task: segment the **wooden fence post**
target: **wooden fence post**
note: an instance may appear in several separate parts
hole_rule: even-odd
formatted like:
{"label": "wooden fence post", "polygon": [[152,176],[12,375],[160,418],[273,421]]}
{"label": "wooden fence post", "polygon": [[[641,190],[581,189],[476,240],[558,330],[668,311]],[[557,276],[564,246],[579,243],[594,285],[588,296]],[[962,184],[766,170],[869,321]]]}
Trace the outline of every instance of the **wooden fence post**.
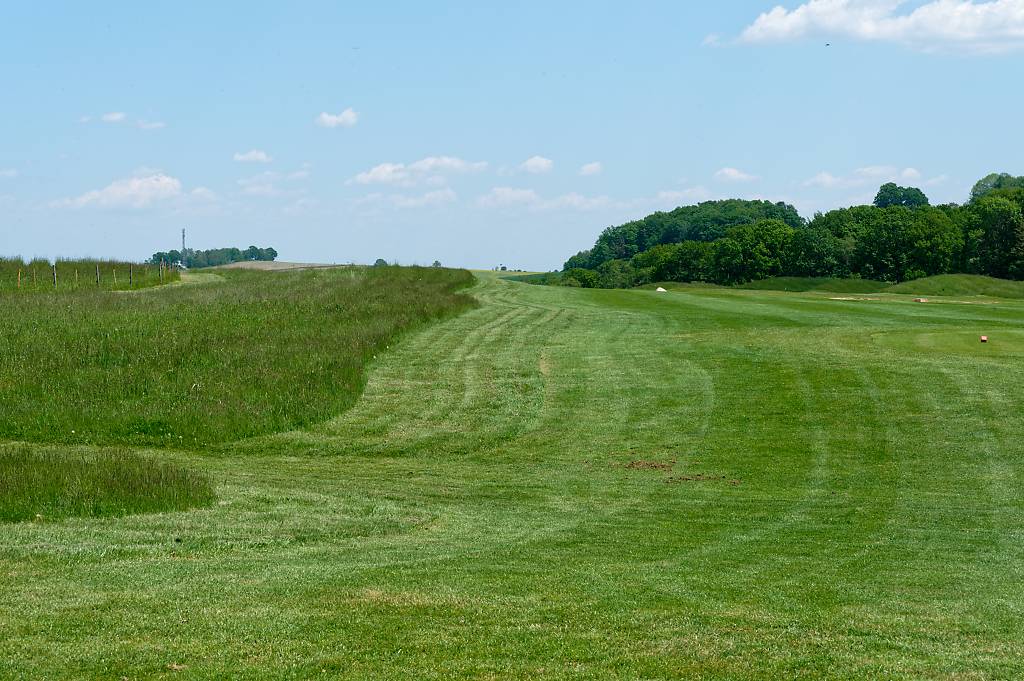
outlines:
{"label": "wooden fence post", "polygon": [[21,288],[22,272],[22,271],[19,267],[18,271],[17,284],[17,288],[19,289]]}
{"label": "wooden fence post", "polygon": [[95,282],[97,287],[101,286],[100,285],[100,268],[99,263],[96,263],[95,270]]}
{"label": "wooden fence post", "polygon": [[55,262],[52,266],[53,284],[54,289],[56,290],[57,288],[57,271]]}

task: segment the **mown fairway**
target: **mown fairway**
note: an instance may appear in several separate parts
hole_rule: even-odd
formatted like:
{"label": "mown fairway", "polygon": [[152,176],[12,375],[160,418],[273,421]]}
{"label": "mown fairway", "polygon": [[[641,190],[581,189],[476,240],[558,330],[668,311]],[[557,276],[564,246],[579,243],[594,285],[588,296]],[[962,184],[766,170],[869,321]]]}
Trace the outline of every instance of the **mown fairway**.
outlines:
{"label": "mown fairway", "polygon": [[1024,416],[1024,302],[916,304],[902,296],[692,289],[663,294],[540,287],[486,278],[472,291],[482,306],[407,336],[372,365],[365,394],[347,413],[317,427],[237,442],[212,452],[161,451],[154,454],[207,472],[216,485],[217,505],[181,513],[0,525],[0,676],[34,678],[538,678],[1012,678],[1024,675]]}

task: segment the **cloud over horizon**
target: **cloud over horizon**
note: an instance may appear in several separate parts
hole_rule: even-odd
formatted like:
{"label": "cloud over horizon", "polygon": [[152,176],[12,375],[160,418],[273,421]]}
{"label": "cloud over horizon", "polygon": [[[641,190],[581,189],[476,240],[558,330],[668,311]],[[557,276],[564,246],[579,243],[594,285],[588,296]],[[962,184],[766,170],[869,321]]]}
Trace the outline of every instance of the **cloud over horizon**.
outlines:
{"label": "cloud over horizon", "polygon": [[760,15],[739,35],[738,42],[750,44],[787,42],[817,36],[845,37],[853,40],[896,43],[925,51],[952,50],[980,53],[1000,53],[1024,48],[1024,0],[932,0],[905,12],[899,11],[908,4],[905,0],[810,0],[792,9],[778,5]]}

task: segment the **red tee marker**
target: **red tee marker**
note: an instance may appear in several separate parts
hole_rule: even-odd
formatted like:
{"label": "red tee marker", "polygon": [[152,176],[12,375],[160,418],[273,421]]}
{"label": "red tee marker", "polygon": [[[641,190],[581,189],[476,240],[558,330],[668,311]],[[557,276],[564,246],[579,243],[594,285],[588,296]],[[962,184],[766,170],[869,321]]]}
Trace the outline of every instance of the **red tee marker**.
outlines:
{"label": "red tee marker", "polygon": [[984,335],[980,337],[981,344],[982,343],[988,343],[989,339],[988,336],[984,336]]}

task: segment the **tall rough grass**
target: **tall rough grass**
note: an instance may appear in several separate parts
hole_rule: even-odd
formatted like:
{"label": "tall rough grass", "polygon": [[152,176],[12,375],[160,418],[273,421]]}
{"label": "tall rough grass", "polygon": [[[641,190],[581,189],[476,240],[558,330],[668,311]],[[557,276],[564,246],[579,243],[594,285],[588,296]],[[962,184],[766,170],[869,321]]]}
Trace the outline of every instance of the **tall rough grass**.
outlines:
{"label": "tall rough grass", "polygon": [[426,321],[451,315],[472,305],[472,298],[458,292],[474,280],[469,272],[443,269],[386,267],[337,269],[278,273],[223,271],[221,283],[163,288],[132,296],[85,289],[54,295],[24,295],[0,291],[0,438],[34,442],[200,446],[295,428],[330,418],[352,404],[363,387],[365,365],[400,333]]}
{"label": "tall rough grass", "polygon": [[[177,270],[165,268],[161,279],[160,265],[143,264],[105,260],[58,260],[54,263],[40,259],[25,261],[19,258],[0,258],[0,292],[64,292],[84,290],[128,290],[148,288],[162,284],[179,281],[181,275]],[[56,268],[57,280],[54,285],[54,267]]]}
{"label": "tall rough grass", "polygon": [[205,475],[165,462],[125,452],[88,453],[65,450],[43,450],[20,446],[0,448],[0,523],[39,519],[45,520],[75,516],[113,516],[164,511],[174,511],[213,504],[215,497],[211,482]]}

